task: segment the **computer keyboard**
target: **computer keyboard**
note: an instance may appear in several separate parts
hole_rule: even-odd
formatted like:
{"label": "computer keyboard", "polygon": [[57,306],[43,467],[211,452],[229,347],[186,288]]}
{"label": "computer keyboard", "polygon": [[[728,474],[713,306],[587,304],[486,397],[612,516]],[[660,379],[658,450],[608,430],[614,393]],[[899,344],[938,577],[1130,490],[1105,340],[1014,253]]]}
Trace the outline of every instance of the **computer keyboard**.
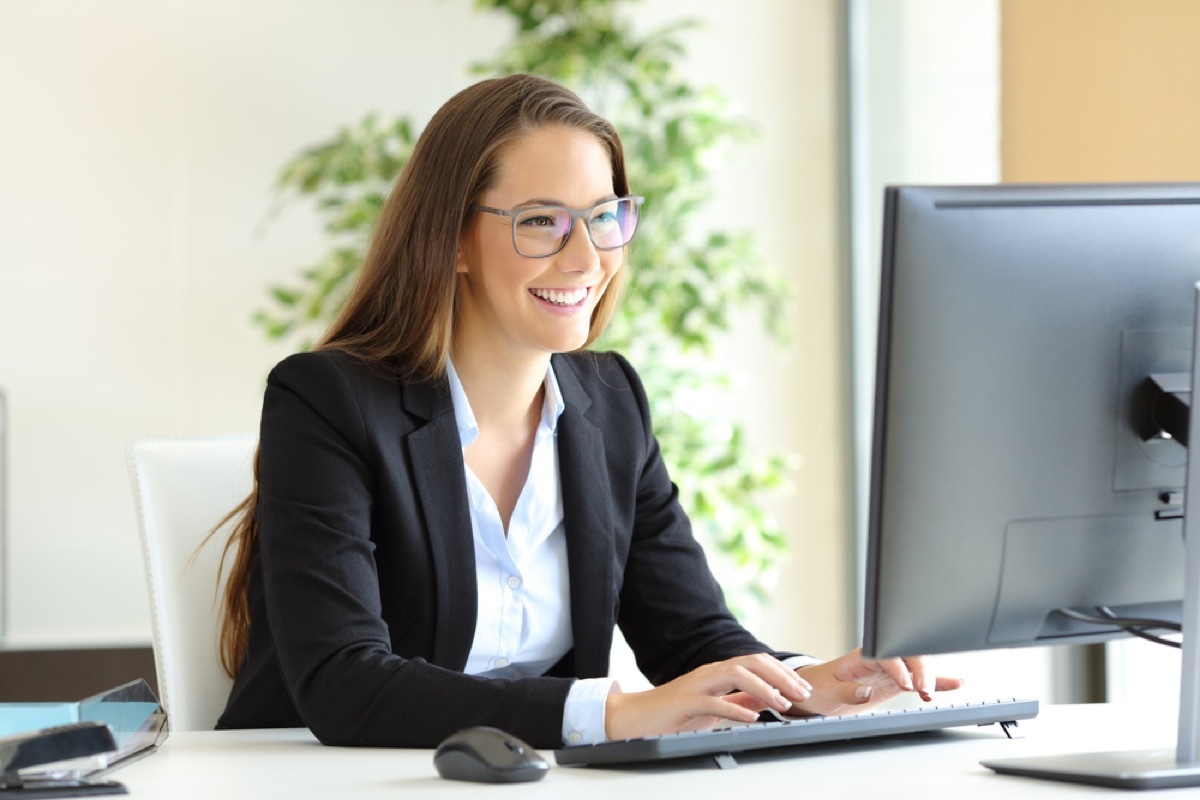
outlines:
{"label": "computer keyboard", "polygon": [[570,745],[554,751],[558,765],[590,765],[617,764],[711,755],[721,767],[735,766],[732,756],[736,752],[929,731],[953,727],[1001,724],[1005,732],[1019,720],[1036,717],[1039,707],[1038,700],[1015,698],[901,709],[882,710],[847,716],[811,717],[754,723],[706,730],[580,745]]}

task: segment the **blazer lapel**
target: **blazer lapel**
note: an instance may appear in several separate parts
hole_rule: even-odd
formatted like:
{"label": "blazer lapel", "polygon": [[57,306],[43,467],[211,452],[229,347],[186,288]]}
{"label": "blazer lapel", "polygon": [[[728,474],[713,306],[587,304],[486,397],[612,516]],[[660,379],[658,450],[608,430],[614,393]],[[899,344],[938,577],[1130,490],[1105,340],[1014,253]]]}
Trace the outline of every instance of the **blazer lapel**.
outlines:
{"label": "blazer lapel", "polygon": [[607,676],[615,621],[614,547],[609,498],[611,494],[606,464],[603,434],[585,415],[591,402],[566,359],[554,358],[555,374],[563,394],[565,407],[558,426],[558,450],[563,497],[576,673],[578,677],[602,677]]}
{"label": "blazer lapel", "polygon": [[451,399],[445,384],[421,384],[404,386],[403,401],[406,412],[430,420],[408,436],[406,442],[421,508],[425,519],[425,532],[435,571],[436,609],[433,663],[460,671],[465,667],[473,641],[478,601],[473,537],[460,441]]}

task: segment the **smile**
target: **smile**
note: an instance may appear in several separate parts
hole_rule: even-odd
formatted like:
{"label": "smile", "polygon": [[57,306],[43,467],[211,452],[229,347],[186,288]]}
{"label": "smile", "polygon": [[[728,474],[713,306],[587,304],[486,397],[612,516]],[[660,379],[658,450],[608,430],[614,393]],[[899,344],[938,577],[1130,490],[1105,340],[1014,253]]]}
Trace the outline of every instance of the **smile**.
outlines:
{"label": "smile", "polygon": [[589,291],[587,287],[570,290],[534,289],[529,290],[535,297],[558,306],[574,306],[579,304],[587,298]]}

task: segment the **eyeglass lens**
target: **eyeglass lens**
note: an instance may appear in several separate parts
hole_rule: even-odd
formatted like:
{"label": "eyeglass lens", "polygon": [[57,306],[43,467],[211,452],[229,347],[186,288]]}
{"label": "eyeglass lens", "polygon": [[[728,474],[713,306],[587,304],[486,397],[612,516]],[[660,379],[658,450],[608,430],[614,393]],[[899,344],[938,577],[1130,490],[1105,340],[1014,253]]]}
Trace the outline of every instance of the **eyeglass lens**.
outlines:
{"label": "eyeglass lens", "polygon": [[518,253],[528,256],[541,256],[550,255],[562,249],[573,229],[575,217],[584,218],[591,241],[597,249],[606,250],[616,249],[627,245],[632,239],[637,227],[639,207],[633,198],[622,198],[599,204],[591,209],[573,212],[567,209],[545,207],[527,209],[514,217],[514,239]]}

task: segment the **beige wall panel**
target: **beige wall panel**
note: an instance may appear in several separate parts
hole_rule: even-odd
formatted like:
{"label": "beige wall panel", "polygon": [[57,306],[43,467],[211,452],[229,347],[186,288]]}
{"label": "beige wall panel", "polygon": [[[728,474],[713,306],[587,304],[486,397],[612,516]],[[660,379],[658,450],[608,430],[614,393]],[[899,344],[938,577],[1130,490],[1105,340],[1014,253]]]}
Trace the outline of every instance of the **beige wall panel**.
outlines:
{"label": "beige wall panel", "polygon": [[1004,181],[1045,181],[1200,180],[1200,3],[1193,0],[1002,0],[1002,159]]}

